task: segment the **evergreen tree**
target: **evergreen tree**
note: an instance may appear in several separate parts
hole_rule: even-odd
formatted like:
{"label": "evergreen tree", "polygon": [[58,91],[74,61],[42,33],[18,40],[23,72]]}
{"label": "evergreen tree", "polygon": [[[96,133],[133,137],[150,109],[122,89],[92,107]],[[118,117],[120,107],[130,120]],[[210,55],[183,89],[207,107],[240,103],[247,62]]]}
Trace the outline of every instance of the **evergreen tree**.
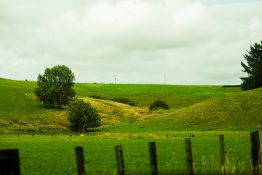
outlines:
{"label": "evergreen tree", "polygon": [[247,51],[247,54],[244,55],[244,59],[245,59],[247,64],[241,62],[242,67],[244,68],[243,72],[246,72],[248,76],[249,77],[241,77],[242,82],[243,81],[241,85],[242,90],[246,90],[253,89],[257,88],[262,87],[262,41],[259,43],[255,43],[255,44],[250,46],[250,51]]}

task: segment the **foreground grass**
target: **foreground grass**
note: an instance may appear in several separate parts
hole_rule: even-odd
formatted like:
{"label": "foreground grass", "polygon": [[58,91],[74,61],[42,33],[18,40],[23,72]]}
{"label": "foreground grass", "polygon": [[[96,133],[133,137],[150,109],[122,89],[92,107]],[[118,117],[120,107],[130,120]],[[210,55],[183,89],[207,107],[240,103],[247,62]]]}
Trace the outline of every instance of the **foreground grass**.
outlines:
{"label": "foreground grass", "polygon": [[[184,139],[191,133],[187,132],[169,132],[165,133],[152,134],[148,133],[138,133],[134,134],[128,133],[99,133],[87,134],[84,136],[53,135],[47,136],[36,135],[34,136],[0,135],[0,148],[18,148],[21,156],[21,164],[22,174],[76,174],[76,167],[74,151],[74,146],[83,146],[85,151],[85,161],[87,174],[115,174],[115,165],[114,145],[119,144],[123,144],[126,174],[150,174],[148,147],[147,143],[150,141],[156,141],[157,147],[157,153],[159,169],[159,174],[187,174],[184,149]],[[194,167],[195,174],[218,174],[219,170],[218,138],[215,136],[220,133],[225,133],[226,164],[226,169],[229,174],[250,174],[250,153],[249,132],[241,132],[240,137],[238,132],[201,132],[195,131],[192,140]]]}

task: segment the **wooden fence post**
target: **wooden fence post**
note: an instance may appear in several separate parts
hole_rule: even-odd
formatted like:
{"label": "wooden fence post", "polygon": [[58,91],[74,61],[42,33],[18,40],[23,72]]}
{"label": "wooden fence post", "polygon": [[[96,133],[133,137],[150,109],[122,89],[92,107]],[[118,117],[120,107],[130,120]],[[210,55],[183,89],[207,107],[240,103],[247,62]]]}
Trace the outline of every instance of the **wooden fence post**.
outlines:
{"label": "wooden fence post", "polygon": [[77,171],[78,175],[83,175],[87,174],[85,172],[84,157],[83,147],[75,147],[76,158],[77,164]]}
{"label": "wooden fence post", "polygon": [[188,138],[186,140],[185,138],[185,143],[186,157],[187,165],[188,173],[189,175],[193,175],[193,164],[192,153],[191,144],[191,140],[192,139]]}
{"label": "wooden fence post", "polygon": [[221,175],[225,175],[225,156],[224,152],[225,154],[224,147],[224,135],[220,134],[222,135],[219,135],[219,147],[220,161],[220,168],[221,166],[220,171]]}
{"label": "wooden fence post", "polygon": [[124,165],[123,152],[122,145],[115,145],[115,151],[117,166],[117,175],[123,175],[125,174]]}
{"label": "wooden fence post", "polygon": [[253,132],[250,133],[251,141],[251,150],[252,166],[252,175],[259,175],[259,168],[260,152],[260,147],[259,132],[257,131]]}
{"label": "wooden fence post", "polygon": [[157,161],[156,150],[156,146],[155,142],[150,142],[148,143],[149,145],[149,150],[150,158],[151,174],[154,175],[158,175]]}
{"label": "wooden fence post", "polygon": [[7,149],[5,150],[0,150],[0,171],[2,175],[20,175],[20,166],[19,157],[19,153],[18,149]]}

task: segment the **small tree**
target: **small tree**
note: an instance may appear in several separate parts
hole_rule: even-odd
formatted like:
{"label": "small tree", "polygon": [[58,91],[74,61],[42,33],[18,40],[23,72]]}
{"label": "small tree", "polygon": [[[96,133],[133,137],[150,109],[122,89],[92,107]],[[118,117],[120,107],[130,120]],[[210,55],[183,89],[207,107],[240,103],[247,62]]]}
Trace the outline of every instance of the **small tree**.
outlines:
{"label": "small tree", "polygon": [[167,110],[169,109],[169,106],[167,105],[168,104],[161,100],[157,100],[155,101],[154,102],[150,104],[149,109],[150,110],[164,109]]}
{"label": "small tree", "polygon": [[74,84],[75,77],[71,70],[67,67],[63,65],[58,65],[51,68],[46,68],[43,75],[39,75],[37,81],[37,85],[39,86],[35,89],[35,93],[37,97],[39,102],[43,102],[43,104],[50,106],[56,106],[60,108],[61,108],[62,105],[66,105],[69,102],[70,98],[71,98],[75,96],[75,92],[72,88]]}
{"label": "small tree", "polygon": [[86,103],[82,100],[77,98],[73,98],[68,104],[66,108],[68,120],[69,122],[69,128],[74,132],[83,132],[87,131],[88,128],[98,127],[100,124],[100,117],[95,108],[94,108],[89,104],[91,103]]}
{"label": "small tree", "polygon": [[245,61],[246,59],[247,65],[245,63],[241,62],[242,67],[244,68],[243,72],[246,72],[248,75],[248,77],[241,77],[242,82],[243,81],[241,85],[242,90],[246,90],[262,87],[262,40],[261,43],[256,43],[252,46],[251,44],[250,49],[251,50],[246,52],[248,53],[244,55],[244,57]]}

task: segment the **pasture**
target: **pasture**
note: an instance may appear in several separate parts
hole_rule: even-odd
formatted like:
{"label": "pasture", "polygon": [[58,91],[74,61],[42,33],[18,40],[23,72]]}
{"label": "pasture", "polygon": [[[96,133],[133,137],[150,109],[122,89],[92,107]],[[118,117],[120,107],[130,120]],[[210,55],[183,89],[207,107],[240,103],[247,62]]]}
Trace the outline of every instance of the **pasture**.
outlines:
{"label": "pasture", "polygon": [[[258,89],[242,92],[239,87],[201,86],[157,85],[106,84],[76,83],[74,88],[78,97],[89,103],[97,109],[102,118],[102,126],[82,135],[72,133],[67,127],[67,120],[65,110],[48,108],[37,102],[33,93],[36,86],[36,82],[0,79],[0,149],[11,148],[18,148],[20,153],[22,174],[76,174],[75,146],[84,146],[85,165],[87,174],[116,174],[116,164],[114,147],[117,143],[123,145],[126,174],[150,174],[148,146],[148,142],[156,141],[159,174],[187,174],[185,155],[185,139],[190,137],[192,141],[192,149],[195,174],[219,174],[219,153],[218,134],[225,134],[225,140],[226,170],[228,174],[247,174],[251,172],[249,131],[261,130],[262,123],[261,119],[262,89]],[[148,108],[150,103],[157,99],[164,100],[170,106],[170,110],[149,111]],[[111,99],[120,97],[127,98],[137,105],[131,106],[113,101]],[[90,96],[102,97],[100,99],[90,98]]]}
{"label": "pasture", "polygon": [[[84,98],[98,109],[102,117],[103,125],[112,125],[126,123],[132,123],[143,120],[165,116],[179,109],[185,108],[213,98],[227,97],[240,92],[240,88],[224,88],[220,86],[190,86],[168,85],[153,85],[109,84],[99,84],[77,83],[75,85],[76,96]],[[63,110],[48,108],[37,102],[34,95],[34,89],[36,86],[36,82],[24,81],[17,81],[4,79],[0,79],[0,133],[29,133],[33,132],[42,133],[58,133],[70,132],[67,128],[67,122],[65,113]],[[148,111],[149,104],[158,99],[161,99],[168,103],[171,109],[169,111],[151,112]],[[132,100],[137,106],[133,107],[110,101],[110,99],[122,97]],[[88,98],[93,95],[100,96],[103,100],[92,99]]]}
{"label": "pasture", "polygon": [[227,174],[249,174],[251,170],[250,155],[250,143],[249,132],[241,132],[239,137],[239,132],[230,132],[226,131],[214,132],[202,132],[197,131],[193,132],[165,132],[156,134],[148,133],[96,133],[81,135],[37,135],[33,136],[27,135],[20,136],[16,135],[0,135],[0,148],[18,148],[20,152],[21,162],[21,168],[22,174],[76,174],[76,165],[74,149],[75,146],[84,146],[85,165],[87,174],[116,174],[116,165],[114,149],[114,145],[119,144],[123,144],[124,159],[126,174],[150,174],[148,147],[148,141],[156,141],[159,174],[187,174],[185,155],[184,140],[193,134],[192,141],[192,150],[194,165],[194,170],[195,174],[219,174],[219,152],[218,139],[217,135],[223,133],[225,136],[226,168]]}

